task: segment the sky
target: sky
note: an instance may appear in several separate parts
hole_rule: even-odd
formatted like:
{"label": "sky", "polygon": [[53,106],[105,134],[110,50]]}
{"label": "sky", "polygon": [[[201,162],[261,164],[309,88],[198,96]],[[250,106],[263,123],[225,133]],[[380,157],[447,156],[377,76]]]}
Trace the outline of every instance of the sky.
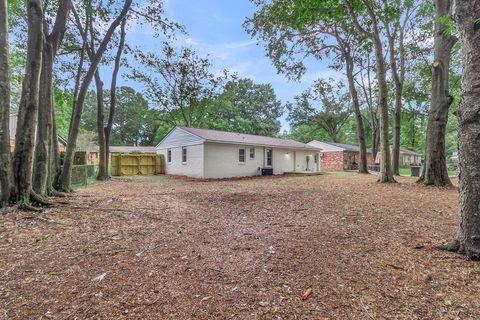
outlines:
{"label": "sky", "polygon": [[[165,0],[165,13],[167,18],[185,26],[188,35],[180,35],[177,40],[180,46],[192,47],[202,55],[208,55],[214,64],[214,71],[225,69],[237,73],[239,77],[247,77],[258,83],[271,83],[278,98],[284,103],[288,101],[311,85],[320,77],[330,77],[336,74],[328,68],[327,64],[318,61],[307,63],[307,72],[300,81],[296,82],[287,80],[285,76],[277,73],[271,61],[266,57],[264,44],[258,42],[250,37],[243,28],[242,25],[246,17],[251,17],[255,11],[255,6],[247,0]],[[147,28],[133,26],[127,35],[127,43],[140,47],[146,51],[159,51],[161,40],[153,38],[151,30]],[[284,115],[281,120],[283,130],[290,130]],[[136,87],[130,80],[122,79],[119,84]]]}

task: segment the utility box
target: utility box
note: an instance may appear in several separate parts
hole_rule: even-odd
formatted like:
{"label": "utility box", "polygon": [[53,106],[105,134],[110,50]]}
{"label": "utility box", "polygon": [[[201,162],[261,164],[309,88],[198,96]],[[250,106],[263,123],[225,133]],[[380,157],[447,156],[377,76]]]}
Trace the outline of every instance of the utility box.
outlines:
{"label": "utility box", "polygon": [[418,166],[411,166],[411,176],[415,177],[419,177],[420,175],[420,168],[422,167]]}
{"label": "utility box", "polygon": [[261,175],[264,176],[269,176],[273,175],[273,168],[262,168],[261,171]]}

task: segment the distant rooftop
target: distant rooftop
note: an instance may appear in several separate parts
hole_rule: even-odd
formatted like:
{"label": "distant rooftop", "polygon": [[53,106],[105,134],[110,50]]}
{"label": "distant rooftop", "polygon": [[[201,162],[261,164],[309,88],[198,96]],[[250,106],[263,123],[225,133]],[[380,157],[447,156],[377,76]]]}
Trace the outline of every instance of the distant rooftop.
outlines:
{"label": "distant rooftop", "polygon": [[[315,143],[326,144],[339,148],[343,149],[344,151],[359,152],[360,150],[359,146],[357,145],[345,144],[332,142],[326,141],[312,141],[308,144],[313,145],[315,145]],[[369,153],[373,152],[371,150],[367,148],[367,152]],[[328,150],[325,151],[328,152]]]}
{"label": "distant rooftop", "polygon": [[246,144],[267,146],[302,149],[318,149],[314,147],[294,140],[275,138],[271,137],[247,134],[230,132],[209,129],[185,127],[180,126],[180,128],[205,140],[215,142],[226,142],[242,144]]}

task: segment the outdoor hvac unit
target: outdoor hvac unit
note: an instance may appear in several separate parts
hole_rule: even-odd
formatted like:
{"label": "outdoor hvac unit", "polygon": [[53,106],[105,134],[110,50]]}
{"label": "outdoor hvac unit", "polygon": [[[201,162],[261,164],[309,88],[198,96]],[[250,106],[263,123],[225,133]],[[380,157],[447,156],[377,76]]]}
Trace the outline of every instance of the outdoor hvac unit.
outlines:
{"label": "outdoor hvac unit", "polygon": [[261,170],[261,174],[262,176],[266,176],[273,175],[273,168],[262,168]]}

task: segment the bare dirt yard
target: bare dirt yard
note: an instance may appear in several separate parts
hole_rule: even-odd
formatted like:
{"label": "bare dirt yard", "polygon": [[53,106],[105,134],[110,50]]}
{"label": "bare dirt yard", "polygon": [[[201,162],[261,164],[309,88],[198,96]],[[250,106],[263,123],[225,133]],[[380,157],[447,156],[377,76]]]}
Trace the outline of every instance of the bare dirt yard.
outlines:
{"label": "bare dirt yard", "polygon": [[[275,177],[220,181],[196,181],[160,176],[117,179],[83,188],[66,199],[57,199],[56,206],[47,210],[39,219],[29,212],[12,212],[0,218],[0,318],[5,319],[480,319],[480,263],[467,260],[462,256],[437,249],[438,245],[455,236],[457,228],[457,190],[417,186],[413,178],[401,177],[398,184],[380,185],[375,182],[375,176],[330,173],[319,176],[305,177]],[[302,296],[309,287],[312,293],[303,301]]]}

